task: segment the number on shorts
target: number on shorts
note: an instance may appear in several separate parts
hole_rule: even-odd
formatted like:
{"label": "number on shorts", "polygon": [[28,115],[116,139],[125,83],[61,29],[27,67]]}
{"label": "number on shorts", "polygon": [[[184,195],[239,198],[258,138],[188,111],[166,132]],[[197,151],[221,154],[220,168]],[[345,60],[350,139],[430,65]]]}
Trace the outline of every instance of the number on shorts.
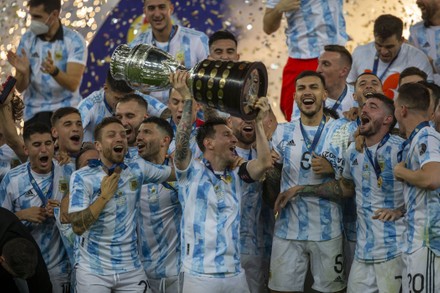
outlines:
{"label": "number on shorts", "polygon": [[[409,282],[408,286],[409,288],[409,292],[412,293],[412,292],[417,293],[423,292],[424,288],[424,277],[422,274],[418,273],[413,276],[410,274],[408,274]],[[418,285],[418,288],[415,287]]]}
{"label": "number on shorts", "polygon": [[145,286],[144,289],[143,293],[146,293],[149,286],[148,285],[147,281],[142,280],[142,282],[141,280],[138,284],[139,286],[143,285]]}
{"label": "number on shorts", "polygon": [[401,285],[400,288],[399,293],[402,293],[403,291],[402,276],[395,276],[395,280],[400,280]]}
{"label": "number on shorts", "polygon": [[334,268],[335,272],[339,274],[343,272],[343,256],[342,254],[338,254],[335,259],[335,264]]}

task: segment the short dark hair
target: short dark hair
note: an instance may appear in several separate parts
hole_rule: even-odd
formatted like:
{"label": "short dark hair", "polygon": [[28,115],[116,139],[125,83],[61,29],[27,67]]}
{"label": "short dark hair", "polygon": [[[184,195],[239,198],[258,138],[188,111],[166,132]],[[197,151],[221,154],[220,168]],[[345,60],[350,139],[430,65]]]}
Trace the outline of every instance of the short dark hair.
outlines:
{"label": "short dark hair", "polygon": [[209,138],[213,138],[215,134],[215,129],[214,127],[218,125],[227,125],[227,123],[225,119],[218,117],[214,117],[216,118],[209,119],[201,126],[198,128],[196,136],[196,141],[198,146],[203,153],[205,151],[205,147],[203,143],[204,139],[208,137]]}
{"label": "short dark hair", "polygon": [[148,109],[148,103],[143,97],[139,95],[134,93],[131,93],[124,96],[120,99],[119,99],[117,104],[126,103],[132,101],[136,102],[140,107],[144,108],[147,113]]}
{"label": "short dark hair", "polygon": [[20,237],[9,240],[5,243],[2,249],[2,256],[4,257],[5,261],[18,278],[27,279],[33,276],[35,273],[38,262],[38,250],[35,244],[29,240],[25,238]]}
{"label": "short dark hair", "polygon": [[438,104],[439,104],[440,98],[440,86],[432,82],[422,81],[417,82],[427,87],[429,91],[430,90],[431,90],[433,99],[434,99],[434,109],[436,109]]}
{"label": "short dark hair", "polygon": [[343,46],[334,44],[329,44],[331,45],[326,45],[324,46],[324,50],[328,52],[335,52],[340,54],[342,60],[349,64],[350,68],[352,65],[353,61],[352,56],[348,50]]}
{"label": "short dark hair", "polygon": [[107,86],[109,86],[111,90],[116,91],[121,93],[125,93],[127,94],[132,93],[135,91],[123,80],[118,80],[114,79],[109,69],[107,73],[106,82]]}
{"label": "short dark hair", "polygon": [[359,74],[356,79],[354,83],[354,89],[356,89],[356,87],[357,83],[360,78],[360,77],[364,76],[369,75],[376,77],[379,82],[381,85],[382,87],[382,82],[379,77],[375,74],[371,72],[364,72],[360,74]]}
{"label": "short dark hair", "polygon": [[410,109],[421,111],[427,111],[429,107],[430,103],[430,95],[429,91],[427,87],[419,83],[409,83],[401,86],[398,90],[398,100],[400,104],[404,104]]}
{"label": "short dark hair", "polygon": [[64,107],[60,108],[53,113],[51,117],[51,122],[52,126],[56,126],[54,125],[62,118],[68,115],[73,114],[78,114],[81,118],[81,115],[78,109],[73,107]]}
{"label": "short dark hair", "polygon": [[340,117],[337,111],[331,108],[325,107],[324,106],[323,111],[324,115],[327,116],[328,116],[334,119],[339,119]]}
{"label": "short dark hair", "polygon": [[315,71],[314,71],[307,70],[303,71],[296,77],[295,82],[295,87],[298,80],[309,76],[313,76],[318,77],[321,81],[324,88],[326,87],[325,81],[323,76],[319,73]]}
{"label": "short dark hair", "polygon": [[237,40],[235,36],[230,32],[226,30],[219,30],[215,32],[209,37],[209,43],[208,41],[209,48],[211,47],[213,43],[219,40],[229,39],[230,40],[234,41],[234,42],[237,47]]}
{"label": "short dark hair", "polygon": [[46,13],[50,13],[55,10],[61,11],[61,0],[31,0],[28,2],[28,6],[30,7],[34,7],[42,5],[44,5],[44,10]]}
{"label": "short dark hair", "polygon": [[122,126],[123,126],[122,122],[118,119],[115,117],[106,117],[95,127],[94,132],[94,136],[96,141],[101,141],[102,129],[108,125],[114,123],[116,123]]}
{"label": "short dark hair", "polygon": [[382,101],[388,113],[393,116],[393,121],[390,126],[390,130],[393,129],[396,123],[396,118],[395,120],[394,112],[395,108],[393,100],[389,98],[383,94],[379,93],[372,93],[372,94],[367,96],[367,99],[374,98],[378,99],[378,100]]}
{"label": "short dark hair", "polygon": [[400,73],[399,80],[399,86],[400,84],[402,79],[406,77],[415,75],[421,77],[425,82],[427,79],[427,75],[424,71],[419,69],[419,68],[411,66],[406,68]]}
{"label": "short dark hair", "polygon": [[159,117],[152,116],[147,118],[142,121],[142,124],[147,123],[151,123],[156,125],[162,132],[170,137],[170,140],[172,140],[174,136],[174,132],[173,129],[171,125],[168,121],[164,119]]}
{"label": "short dark hair", "polygon": [[397,39],[401,39],[403,30],[403,21],[399,18],[393,15],[389,14],[383,14],[376,19],[374,23],[374,36],[384,40],[396,34]]}
{"label": "short dark hair", "polygon": [[48,125],[40,122],[35,122],[25,126],[23,132],[23,138],[24,142],[27,142],[33,134],[47,134],[45,133],[51,134],[51,131]]}

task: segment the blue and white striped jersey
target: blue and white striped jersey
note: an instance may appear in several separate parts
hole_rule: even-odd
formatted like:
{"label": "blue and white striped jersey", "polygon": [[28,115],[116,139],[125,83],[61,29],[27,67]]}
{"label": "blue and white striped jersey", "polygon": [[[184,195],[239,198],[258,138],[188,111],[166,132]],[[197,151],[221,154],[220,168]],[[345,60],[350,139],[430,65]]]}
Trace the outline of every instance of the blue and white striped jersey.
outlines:
{"label": "blue and white striped jersey", "polygon": [[[440,238],[437,236],[440,235],[440,199],[439,190],[434,191],[418,188],[409,184],[404,184],[403,192],[407,211],[405,215],[405,230],[403,234],[403,251],[406,253],[412,253],[422,247],[429,247],[438,256],[440,256]],[[414,137],[410,145],[406,149],[408,153],[407,157],[403,156],[407,168],[411,170],[419,170],[426,164],[432,162],[440,162],[440,135],[433,127],[423,127]]]}
{"label": "blue and white striped jersey", "polygon": [[[240,253],[248,255],[259,255],[259,247],[258,242],[260,234],[263,230],[259,231],[260,225],[260,216],[262,205],[262,186],[261,182],[257,181],[252,183],[243,183],[243,187],[241,202],[240,238]],[[248,150],[236,147],[236,151],[239,156],[248,161],[249,161],[256,157],[256,150],[252,148]]]}
{"label": "blue and white striped jersey", "polygon": [[175,181],[165,183],[151,183],[143,185],[140,200],[140,215],[138,218],[138,226],[139,246],[141,259],[143,266],[148,278],[157,279],[165,278],[178,275],[180,270],[180,224],[182,213],[182,209],[178,197],[178,187]]}
{"label": "blue and white striped jersey", "polygon": [[346,155],[343,177],[351,180],[355,183],[357,214],[357,240],[355,254],[357,260],[363,262],[381,262],[390,260],[398,256],[401,252],[399,245],[404,227],[403,220],[391,221],[383,222],[378,220],[372,219],[375,211],[382,208],[391,209],[396,209],[404,205],[403,190],[403,183],[395,179],[393,172],[394,166],[398,163],[397,156],[403,139],[397,136],[392,135],[384,145],[377,149],[379,143],[369,148],[373,159],[376,157],[381,170],[380,176],[382,183],[378,182],[378,178],[375,172],[375,168],[368,157],[365,150],[361,153],[357,152],[354,144],[350,145]]}
{"label": "blue and white striped jersey", "polygon": [[409,42],[424,52],[428,56],[433,60],[433,66],[435,69],[434,80],[438,85],[440,82],[440,26],[433,26],[425,27],[423,22],[419,22],[414,25],[410,27],[410,31]]}
{"label": "blue and white striped jersey", "polygon": [[[12,169],[7,173],[0,185],[0,205],[5,208],[15,213],[22,210],[32,207],[40,207],[44,205],[31,183],[27,168],[30,163],[28,162]],[[41,224],[23,221],[38,244],[50,274],[55,275],[70,272],[70,266],[68,258],[57,227],[55,222],[55,218],[48,218]],[[54,161],[54,169],[53,186],[51,199],[60,201],[69,191],[68,187],[71,169],[64,166],[60,166]],[[52,179],[51,172],[47,174],[38,174],[32,171],[30,172],[44,195],[46,195],[51,185]]]}
{"label": "blue and white striped jersey", "polygon": [[[169,42],[161,43],[154,40],[151,28],[150,29],[138,35],[129,45],[132,47],[139,44],[148,44],[153,45],[167,52],[175,58],[175,60],[189,69],[196,65],[199,62],[207,58],[209,54],[208,41],[208,37],[202,32],[189,28],[178,25],[176,31],[176,32]],[[151,95],[158,99],[161,102],[166,105],[169,97],[169,92],[167,89],[166,91],[152,92]]]}
{"label": "blue and white striped jersey", "polygon": [[[280,213],[279,217],[275,224],[275,235],[280,238],[295,240],[324,241],[338,237],[342,232],[342,221],[341,208],[339,204],[326,199],[314,197],[301,197],[293,198]],[[306,147],[300,127],[300,120],[295,120],[291,122],[279,125],[273,137],[274,148],[280,155],[283,166],[281,182],[281,192],[282,192],[296,185],[315,185],[323,183],[332,178],[315,175],[311,168],[311,163],[312,155]],[[331,157],[339,152],[332,149],[332,136],[334,132],[347,122],[343,120],[336,120],[330,119],[325,125],[323,129],[322,134],[316,146],[314,151],[317,155],[321,155],[329,159],[335,169],[339,168],[331,161],[337,161]],[[319,127],[303,126],[309,139],[313,139]]]}
{"label": "blue and white striped jersey", "polygon": [[[332,44],[345,45],[348,39],[346,31],[345,22],[343,14],[343,0],[302,0],[300,6],[299,10],[292,12],[286,12],[285,14],[287,21],[287,27],[285,31],[289,53],[289,57],[297,59],[307,59],[318,58],[320,54],[323,50],[325,45]],[[266,4],[266,8],[274,8],[281,0],[268,0]]]}
{"label": "blue and white striped jersey", "polygon": [[240,255],[240,210],[243,186],[243,181],[239,178],[238,169],[225,171],[222,175],[216,175],[201,161],[193,159],[186,170],[176,170],[179,186],[179,196],[183,211],[181,228],[182,234],[182,271],[195,275],[208,275],[220,278],[227,276],[236,275],[241,272]]}
{"label": "blue and white striped jersey", "polygon": [[90,142],[94,142],[95,140],[93,134],[95,127],[106,117],[111,117],[113,114],[111,107],[106,103],[104,89],[99,90],[94,92],[84,99],[79,103],[78,109],[80,113],[84,131],[83,141]]}
{"label": "blue and white striped jersey", "polygon": [[70,106],[75,107],[80,103],[81,99],[78,86],[76,91],[72,92],[64,88],[56,82],[54,78],[47,73],[43,73],[40,68],[50,50],[55,65],[62,71],[66,71],[67,63],[78,63],[86,66],[87,58],[87,50],[85,40],[79,33],[62,25],[63,36],[63,40],[56,40],[52,42],[43,41],[33,33],[28,30],[21,38],[20,43],[17,49],[17,54],[21,55],[22,47],[30,61],[30,83],[27,89],[23,93],[23,100],[25,105],[24,116],[24,121],[28,120],[40,111],[54,111],[62,107],[66,107]]}
{"label": "blue and white striped jersey", "polygon": [[[94,274],[105,275],[127,272],[141,268],[137,239],[136,227],[141,187],[142,183],[165,181],[170,174],[170,168],[166,166],[160,166],[149,163],[142,159],[128,162],[128,167],[121,172],[117,191],[103,209],[95,223],[80,237],[75,257],[78,266]],[[101,166],[91,167],[87,166],[73,173],[70,182],[70,192],[69,213],[85,210],[100,196],[102,178],[106,175]]]}
{"label": "blue and white striped jersey", "polygon": [[0,146],[0,183],[5,175],[11,168],[11,163],[16,165],[20,164],[20,162],[15,153],[7,144],[4,144]]}

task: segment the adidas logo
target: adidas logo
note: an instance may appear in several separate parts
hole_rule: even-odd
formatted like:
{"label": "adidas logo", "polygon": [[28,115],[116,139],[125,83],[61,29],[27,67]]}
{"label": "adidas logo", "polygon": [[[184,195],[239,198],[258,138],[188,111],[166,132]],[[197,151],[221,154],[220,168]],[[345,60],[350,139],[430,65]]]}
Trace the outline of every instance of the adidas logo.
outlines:
{"label": "adidas logo", "polygon": [[345,280],[340,276],[338,276],[333,282],[341,283],[345,283]]}
{"label": "adidas logo", "polygon": [[358,161],[359,160],[355,159],[352,164],[353,166],[358,165]]}
{"label": "adidas logo", "polygon": [[35,58],[39,58],[39,56],[38,52],[36,52],[32,54],[31,57]]}
{"label": "adidas logo", "polygon": [[288,147],[289,145],[293,146],[297,146],[296,145],[293,139],[291,140],[287,143]]}
{"label": "adidas logo", "polygon": [[33,190],[29,190],[23,195],[26,197],[33,197],[34,195],[32,191]]}
{"label": "adidas logo", "polygon": [[431,43],[427,42],[423,45],[424,48],[428,48],[432,46],[429,44]]}

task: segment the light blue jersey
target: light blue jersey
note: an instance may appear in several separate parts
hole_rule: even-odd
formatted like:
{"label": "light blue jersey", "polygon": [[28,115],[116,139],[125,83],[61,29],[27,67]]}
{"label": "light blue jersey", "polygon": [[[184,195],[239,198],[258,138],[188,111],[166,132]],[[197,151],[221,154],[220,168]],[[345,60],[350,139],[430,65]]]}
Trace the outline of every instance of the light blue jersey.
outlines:
{"label": "light blue jersey", "polygon": [[[173,56],[175,60],[189,69],[196,65],[199,62],[207,58],[209,54],[208,42],[208,38],[205,33],[177,25],[170,41],[164,43],[158,42],[154,39],[151,28],[148,30],[138,35],[129,45],[132,47],[139,44],[146,44],[153,45],[167,52]],[[166,105],[169,97],[169,91],[152,92],[151,95],[157,98],[161,102]]]}
{"label": "light blue jersey", "polygon": [[[289,53],[289,57],[299,59],[307,59],[318,58],[320,54],[323,50],[325,45],[332,44],[336,44],[344,46],[348,39],[346,31],[345,22],[343,14],[343,0],[301,0],[300,6],[299,10],[292,12],[286,12],[285,14],[287,21],[287,27],[285,31]],[[266,8],[274,8],[281,0],[268,0],[266,4]]]}
{"label": "light blue jersey", "polygon": [[141,259],[143,266],[148,278],[156,279],[160,279],[178,275],[180,270],[180,224],[182,213],[181,206],[178,197],[178,187],[175,181],[165,183],[150,183],[142,186],[142,191],[140,199],[140,215],[138,218],[138,224],[139,246]]}
{"label": "light blue jersey", "polygon": [[[439,191],[431,191],[426,189],[422,189],[409,184],[404,184],[403,192],[407,211],[405,215],[405,230],[403,236],[403,251],[406,253],[412,253],[422,247],[428,247],[438,256],[440,256],[440,217],[440,198]],[[406,148],[408,155],[403,157],[407,168],[411,170],[419,170],[426,164],[432,162],[440,162],[440,135],[433,127],[423,127],[414,137],[410,145]]]}
{"label": "light blue jersey", "polygon": [[105,117],[109,117],[113,116],[113,111],[109,104],[106,102],[105,97],[104,88],[94,92],[80,102],[78,109],[80,113],[84,131],[83,141],[90,142],[94,142],[95,140],[93,134],[95,128]]}
{"label": "light blue jersey", "polygon": [[[243,192],[241,202],[240,240],[240,244],[241,254],[252,255],[260,255],[258,239],[263,231],[259,229],[260,216],[262,205],[262,183],[258,181],[251,183],[243,183]],[[256,157],[256,153],[255,149],[249,149],[249,150],[236,147],[236,151],[239,156],[248,161],[249,161]]]}
{"label": "light blue jersey", "polygon": [[76,107],[81,100],[79,86],[74,93],[60,86],[52,76],[41,71],[41,65],[50,51],[55,65],[62,71],[66,71],[68,63],[78,63],[85,66],[87,61],[87,50],[85,41],[80,34],[64,26],[61,26],[62,36],[62,40],[57,38],[54,42],[43,41],[33,33],[29,31],[24,34],[17,49],[17,54],[21,56],[21,50],[24,49],[30,61],[30,83],[27,89],[23,93],[23,100],[25,105],[24,116],[24,121],[28,120],[40,111],[55,111],[62,107]]}
{"label": "light blue jersey", "polygon": [[179,195],[183,210],[182,223],[182,271],[195,275],[208,275],[220,278],[239,274],[241,270],[240,257],[240,210],[243,186],[243,182],[238,175],[238,168],[234,170],[227,170],[221,174],[216,175],[205,165],[204,161],[192,159],[186,170],[176,170],[179,186]]}
{"label": "light blue jersey", "polygon": [[428,56],[433,60],[432,64],[435,69],[434,79],[437,84],[440,84],[440,30],[440,26],[433,26],[425,27],[424,22],[419,22],[414,25],[410,27],[410,31],[409,42],[424,52]]}
{"label": "light blue jersey", "polygon": [[[31,183],[28,171],[29,162],[10,170],[6,175],[0,185],[0,205],[5,208],[15,213],[22,210],[32,207],[40,207],[44,205],[37,192]],[[71,270],[68,258],[57,227],[55,223],[55,218],[47,218],[42,224],[23,221],[39,246],[49,272],[51,276],[67,273]],[[71,168],[61,167],[54,161],[52,194],[51,199],[60,201],[69,191],[68,185],[71,172]],[[52,182],[52,172],[45,174],[38,174],[32,171],[30,172],[44,195],[47,194]]]}
{"label": "light blue jersey", "polygon": [[[138,251],[136,227],[141,186],[144,183],[165,181],[170,174],[170,167],[154,165],[142,160],[128,162],[128,167],[122,171],[118,184],[118,189],[111,199],[107,203],[96,221],[79,239],[79,248],[76,252],[75,259],[79,267],[94,274],[107,275],[129,272],[142,267]],[[93,167],[88,166],[73,173],[70,182],[70,192],[69,213],[81,211],[89,207],[100,195],[101,181],[106,174],[101,166]]]}
{"label": "light blue jersey", "polygon": [[[342,232],[342,217],[340,205],[329,200],[315,197],[296,197],[287,203],[286,207],[282,209],[279,217],[275,225],[275,235],[280,238],[293,240],[326,241],[340,236]],[[274,135],[273,141],[275,150],[279,153],[283,164],[281,183],[281,192],[285,191],[291,187],[298,185],[315,185],[323,183],[333,178],[325,177],[317,175],[311,170],[311,163],[312,155],[307,148],[302,134],[299,120],[295,120],[291,122],[279,125]],[[327,158],[331,154],[339,153],[335,150],[330,150],[333,134],[346,121],[330,119],[325,125],[319,140],[316,145],[314,152]],[[314,138],[319,127],[304,126],[304,129],[310,139]]]}
{"label": "light blue jersey", "polygon": [[376,174],[374,166],[370,160],[365,149],[362,153],[356,151],[354,143],[348,148],[346,155],[343,177],[353,181],[355,185],[357,213],[357,240],[355,254],[357,260],[363,262],[381,262],[390,260],[400,255],[401,251],[399,245],[404,227],[403,219],[383,222],[379,220],[372,219],[375,211],[382,208],[391,209],[396,209],[404,206],[403,190],[403,186],[402,182],[396,180],[393,173],[394,166],[398,163],[397,156],[403,139],[397,136],[392,135],[385,144],[378,148],[379,143],[373,146],[368,148],[372,159],[376,158],[381,170],[379,180]]}
{"label": "light blue jersey", "polygon": [[3,144],[0,148],[0,182],[1,182],[6,173],[15,165],[19,165],[21,163],[20,162],[15,153],[7,144]]}

